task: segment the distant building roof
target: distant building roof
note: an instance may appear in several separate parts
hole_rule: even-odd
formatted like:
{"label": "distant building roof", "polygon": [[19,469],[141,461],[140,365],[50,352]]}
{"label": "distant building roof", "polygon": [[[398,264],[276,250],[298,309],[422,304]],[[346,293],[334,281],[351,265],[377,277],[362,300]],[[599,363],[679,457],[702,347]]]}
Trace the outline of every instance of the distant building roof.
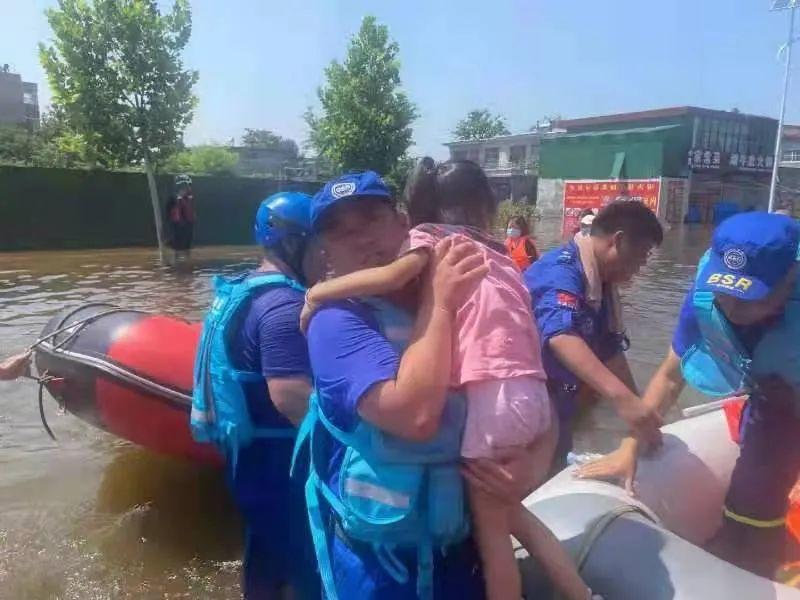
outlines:
{"label": "distant building roof", "polygon": [[572,133],[566,133],[546,138],[555,141],[574,139],[581,139],[603,137],[622,136],[654,133],[674,129],[678,129],[682,126],[675,124],[671,125],[666,125],[650,127],[644,127],[625,129],[620,129],[593,131]]}
{"label": "distant building roof", "polygon": [[573,119],[561,119],[555,124],[560,128],[568,130],[578,128],[607,125],[611,124],[656,119],[661,119],[691,115],[719,116],[718,117],[737,115],[774,120],[769,117],[750,115],[733,111],[724,111],[691,106],[678,106],[651,110],[613,114]]}
{"label": "distant building roof", "polygon": [[464,147],[474,145],[484,145],[490,143],[506,143],[519,141],[524,142],[543,137],[547,132],[539,130],[525,132],[472,140],[458,140],[444,143],[443,145],[450,147]]}

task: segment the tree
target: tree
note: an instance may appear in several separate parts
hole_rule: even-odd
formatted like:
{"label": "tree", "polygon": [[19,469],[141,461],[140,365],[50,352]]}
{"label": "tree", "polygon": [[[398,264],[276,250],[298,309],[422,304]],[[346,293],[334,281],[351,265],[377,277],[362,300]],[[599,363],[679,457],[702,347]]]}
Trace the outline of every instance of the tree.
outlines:
{"label": "tree", "polygon": [[500,115],[494,115],[487,109],[477,109],[471,111],[461,120],[457,124],[453,132],[457,140],[462,141],[479,140],[504,135],[511,134],[505,123],[505,118]]}
{"label": "tree", "polygon": [[40,126],[34,129],[11,125],[0,127],[0,163],[34,166],[71,168],[89,166],[91,162],[91,155],[83,137],[70,128],[66,122],[61,111],[54,109],[42,117]]}
{"label": "tree", "polygon": [[28,131],[25,128],[11,125],[0,126],[0,164],[23,165],[31,164],[31,160],[34,152],[34,142],[33,135]]}
{"label": "tree", "polygon": [[346,57],[342,63],[334,61],[325,70],[326,84],[317,91],[322,111],[318,116],[309,108],[304,117],[310,129],[310,145],[321,155],[327,157],[337,170],[372,169],[384,175],[389,174],[411,145],[412,135],[411,125],[418,115],[415,108],[400,87],[400,65],[398,60],[399,46],[389,39],[388,28],[377,23],[374,17],[368,16],[363,19],[359,33],[351,39]]}
{"label": "tree", "polygon": [[400,198],[405,188],[406,181],[410,173],[416,164],[416,159],[403,154],[397,161],[395,165],[384,178],[386,183],[392,190],[397,198]]}
{"label": "tree", "polygon": [[53,45],[39,45],[40,59],[47,74],[55,104],[63,108],[71,125],[83,136],[101,164],[108,166],[143,165],[148,179],[159,247],[163,258],[163,244],[161,234],[161,214],[153,172],[154,165],[176,150],[181,140],[183,130],[191,121],[196,100],[191,91],[197,80],[197,72],[183,68],[181,55],[191,35],[191,15],[187,0],[176,0],[171,11],[162,14],[155,0],[59,0],[58,8],[48,9],[46,15],[54,35]]}
{"label": "tree", "polygon": [[269,130],[261,129],[254,129],[246,128],[242,140],[242,145],[251,148],[283,150],[293,159],[297,159],[299,155],[299,149],[297,144],[294,140],[282,137]]}
{"label": "tree", "polygon": [[84,136],[73,129],[67,121],[64,111],[57,106],[53,106],[49,112],[43,115],[38,129],[34,132],[37,142],[34,147],[31,163],[37,166],[69,168],[92,166],[95,162],[93,153],[87,144]]}
{"label": "tree", "polygon": [[234,152],[225,147],[216,145],[202,145],[173,154],[163,165],[163,170],[172,173],[177,173],[229,175],[233,173],[238,160],[238,155]]}

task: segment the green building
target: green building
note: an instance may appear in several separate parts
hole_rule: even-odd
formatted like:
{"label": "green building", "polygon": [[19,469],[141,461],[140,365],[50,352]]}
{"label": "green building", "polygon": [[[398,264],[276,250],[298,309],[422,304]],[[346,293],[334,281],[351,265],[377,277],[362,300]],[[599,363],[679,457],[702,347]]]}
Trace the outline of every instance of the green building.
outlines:
{"label": "green building", "polygon": [[714,207],[720,201],[735,203],[742,208],[766,208],[777,124],[777,120],[730,111],[719,111],[693,107],[676,107],[664,109],[559,121],[556,133],[544,136],[541,143],[537,201],[544,214],[562,214],[564,180],[616,180],[665,178],[677,182],[687,195],[683,208],[672,220],[682,219],[688,210],[691,220],[708,221],[712,218]]}

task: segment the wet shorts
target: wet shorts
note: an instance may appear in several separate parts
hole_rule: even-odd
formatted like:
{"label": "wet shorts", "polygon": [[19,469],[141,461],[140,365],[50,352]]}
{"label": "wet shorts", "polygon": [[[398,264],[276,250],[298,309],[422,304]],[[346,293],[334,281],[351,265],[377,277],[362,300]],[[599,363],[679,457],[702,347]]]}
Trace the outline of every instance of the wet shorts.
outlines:
{"label": "wet shorts", "polygon": [[468,412],[462,444],[461,454],[466,458],[493,458],[498,450],[512,447],[527,446],[544,434],[553,425],[553,417],[546,383],[541,379],[530,375],[503,379],[471,382],[465,385]]}
{"label": "wet shorts", "polygon": [[764,527],[782,527],[788,506],[788,496],[800,474],[800,418],[791,402],[771,398],[748,402],[743,413],[741,427],[740,455],[735,466],[726,500],[726,516],[740,523]]}

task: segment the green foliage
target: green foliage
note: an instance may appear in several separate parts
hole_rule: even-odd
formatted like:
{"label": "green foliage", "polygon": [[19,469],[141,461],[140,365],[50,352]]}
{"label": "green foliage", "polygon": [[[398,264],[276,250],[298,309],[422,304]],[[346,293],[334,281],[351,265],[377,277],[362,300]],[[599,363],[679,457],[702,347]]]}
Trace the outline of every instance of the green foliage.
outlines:
{"label": "green foliage", "polygon": [[5,164],[48,167],[77,168],[91,166],[92,162],[91,155],[83,137],[68,126],[61,111],[56,109],[44,115],[38,128],[30,130],[23,127],[11,126],[0,127],[0,163]]}
{"label": "green foliage", "polygon": [[5,164],[31,164],[32,155],[34,150],[34,139],[32,134],[23,127],[11,126],[2,126],[0,129],[0,163]]}
{"label": "green foliage", "polygon": [[277,135],[270,130],[246,128],[242,140],[242,145],[250,148],[269,149],[281,150],[292,156],[292,158],[297,159],[299,155],[299,149],[297,144],[294,140]]}
{"label": "green foliage", "polygon": [[477,109],[471,111],[462,119],[457,124],[453,134],[457,140],[462,141],[479,140],[504,135],[511,134],[505,123],[505,118],[500,115],[494,115],[487,109]]}
{"label": "green foliage", "polygon": [[40,60],[46,72],[56,105],[63,108],[70,124],[96,153],[98,161],[107,166],[138,164],[143,160],[158,161],[174,151],[179,145],[183,131],[191,120],[196,100],[191,91],[197,80],[197,72],[183,69],[181,54],[191,35],[191,15],[187,0],[176,0],[170,12],[160,13],[156,0],[59,0],[58,7],[46,10],[46,16],[55,36],[52,45],[39,44]]}
{"label": "green foliage", "polygon": [[222,146],[212,145],[204,145],[181,151],[169,157],[163,165],[162,170],[171,173],[207,174],[226,175],[233,174],[239,155]]}
{"label": "green foliage", "polygon": [[514,202],[507,200],[500,203],[495,216],[494,225],[495,228],[505,230],[509,220],[514,217],[519,216],[524,216],[533,231],[535,221],[539,219],[540,215],[534,204],[518,202]]}
{"label": "green foliage", "polygon": [[399,48],[396,42],[390,40],[387,27],[377,24],[375,17],[368,16],[363,19],[359,33],[351,39],[345,60],[341,63],[334,61],[325,71],[327,83],[317,91],[322,110],[320,115],[309,109],[304,116],[311,132],[309,143],[318,153],[329,159],[337,170],[372,169],[384,175],[390,174],[412,143],[411,125],[417,116],[416,108],[400,88],[400,66],[398,58]]}
{"label": "green foliage", "polygon": [[416,164],[416,159],[403,154],[397,161],[395,165],[383,179],[392,190],[396,198],[400,198],[405,188],[406,181],[409,174]]}

